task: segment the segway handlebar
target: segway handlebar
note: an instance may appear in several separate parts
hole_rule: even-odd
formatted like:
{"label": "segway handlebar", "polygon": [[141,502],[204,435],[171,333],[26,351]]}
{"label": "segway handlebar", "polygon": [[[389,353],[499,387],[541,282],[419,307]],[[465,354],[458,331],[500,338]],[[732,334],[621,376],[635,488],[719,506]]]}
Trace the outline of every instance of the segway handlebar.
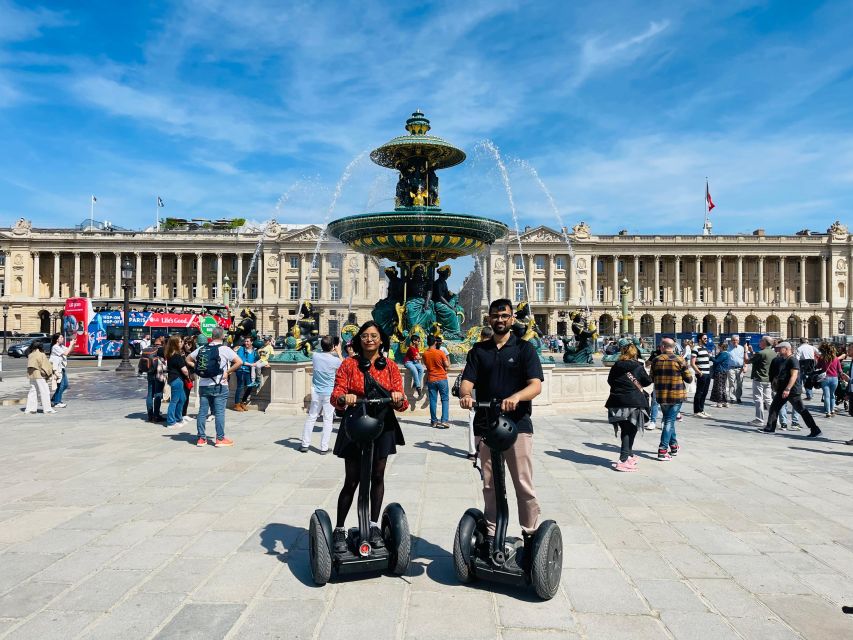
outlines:
{"label": "segway handlebar", "polygon": [[356,400],[356,405],[373,405],[386,404],[392,402],[392,398],[370,398],[372,399],[364,398],[360,398]]}
{"label": "segway handlebar", "polygon": [[475,408],[484,409],[500,409],[503,400],[494,400],[489,402],[475,402],[474,405]]}

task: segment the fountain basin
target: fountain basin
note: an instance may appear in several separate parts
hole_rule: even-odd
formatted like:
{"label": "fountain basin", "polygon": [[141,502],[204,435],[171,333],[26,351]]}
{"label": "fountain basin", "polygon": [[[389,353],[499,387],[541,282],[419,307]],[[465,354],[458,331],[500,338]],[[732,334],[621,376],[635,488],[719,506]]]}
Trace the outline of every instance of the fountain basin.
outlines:
{"label": "fountain basin", "polygon": [[473,215],[442,212],[433,207],[411,207],[403,210],[362,214],[338,219],[328,225],[327,232],[359,252],[395,262],[411,262],[420,261],[437,262],[472,254],[507,235],[508,227],[502,222]]}

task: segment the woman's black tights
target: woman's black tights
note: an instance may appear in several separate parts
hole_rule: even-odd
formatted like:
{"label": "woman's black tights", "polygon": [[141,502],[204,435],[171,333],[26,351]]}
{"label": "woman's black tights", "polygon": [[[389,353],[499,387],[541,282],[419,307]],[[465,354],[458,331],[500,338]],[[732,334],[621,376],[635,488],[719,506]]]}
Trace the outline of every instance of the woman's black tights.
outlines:
{"label": "woman's black tights", "polygon": [[621,442],[620,461],[625,462],[629,457],[633,455],[633,446],[637,430],[637,426],[628,421],[622,421],[618,423],[621,433]]}
{"label": "woman's black tights", "polygon": [[[351,506],[360,482],[361,466],[360,454],[345,458],[345,480],[338,499],[336,528],[344,528],[345,520]],[[378,524],[384,495],[384,476],[387,458],[374,458],[371,473],[370,508],[370,520]]]}

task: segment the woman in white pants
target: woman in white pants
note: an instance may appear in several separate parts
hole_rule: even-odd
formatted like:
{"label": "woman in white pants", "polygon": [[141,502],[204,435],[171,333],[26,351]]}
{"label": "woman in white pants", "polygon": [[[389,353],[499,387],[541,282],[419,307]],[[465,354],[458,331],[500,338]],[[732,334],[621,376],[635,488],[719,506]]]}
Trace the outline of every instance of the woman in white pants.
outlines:
{"label": "woman in white pants", "polygon": [[40,398],[43,412],[47,414],[56,412],[51,406],[50,392],[47,383],[47,379],[52,376],[53,372],[52,366],[44,352],[43,345],[40,341],[35,341],[30,348],[27,365],[27,372],[30,384],[25,413],[32,414],[37,413],[39,397]]}

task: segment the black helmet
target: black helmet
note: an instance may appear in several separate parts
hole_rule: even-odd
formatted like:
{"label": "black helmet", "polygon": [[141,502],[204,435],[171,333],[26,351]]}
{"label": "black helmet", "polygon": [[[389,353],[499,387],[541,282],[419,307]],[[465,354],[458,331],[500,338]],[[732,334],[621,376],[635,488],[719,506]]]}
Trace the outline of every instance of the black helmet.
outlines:
{"label": "black helmet", "polygon": [[383,423],[378,419],[368,415],[366,406],[362,405],[362,412],[357,414],[355,411],[346,417],[346,426],[347,432],[351,440],[360,443],[367,443],[376,439],[382,431],[383,427]]}
{"label": "black helmet", "polygon": [[499,451],[505,451],[512,447],[517,439],[518,431],[517,427],[514,421],[504,414],[499,414],[491,421],[489,430],[484,434],[483,439],[487,446],[491,449]]}

